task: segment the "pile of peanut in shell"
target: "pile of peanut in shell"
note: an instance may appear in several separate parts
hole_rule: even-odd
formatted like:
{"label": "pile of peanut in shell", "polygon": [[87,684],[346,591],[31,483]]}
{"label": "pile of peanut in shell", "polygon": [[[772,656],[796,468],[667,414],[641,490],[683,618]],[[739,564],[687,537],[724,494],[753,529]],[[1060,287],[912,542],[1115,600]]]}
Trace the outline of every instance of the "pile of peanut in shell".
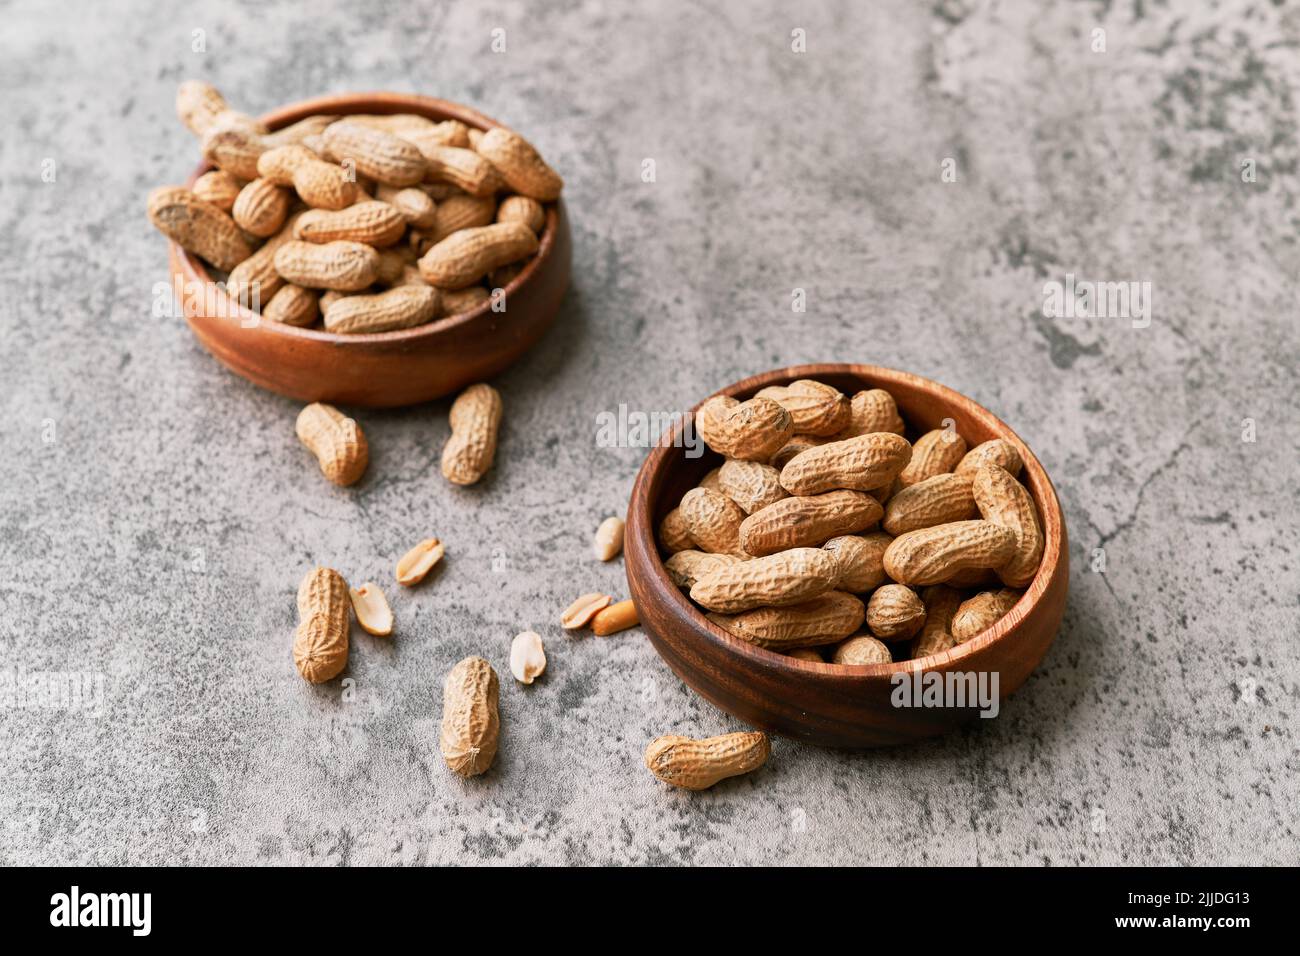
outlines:
{"label": "pile of peanut in shell", "polygon": [[163,186],[149,194],[148,215],[158,230],[226,275],[226,293],[270,321],[340,333],[376,333],[419,326],[437,318],[464,313],[493,300],[536,253],[547,218],[547,205],[558,199],[564,182],[523,137],[501,126],[484,132],[455,120],[437,122],[421,115],[315,115],[273,132],[250,115],[231,109],[215,87],[189,80],[178,88],[177,111],[183,123],[200,139],[203,156],[216,167],[189,187]]}
{"label": "pile of peanut in shell", "polygon": [[938,654],[974,638],[1011,610],[1038,570],[1045,544],[1035,503],[1019,478],[1023,464],[1013,444],[1000,438],[970,448],[953,426],[930,431],[909,442],[894,398],[884,389],[868,389],[849,396],[817,380],[798,380],[786,386],[764,388],[746,402],[719,394],[703,404],[695,417],[696,431],[726,461],[703,478],[660,523],[658,535],[667,573],[715,623],[739,639],[804,660],[849,665],[893,662]]}

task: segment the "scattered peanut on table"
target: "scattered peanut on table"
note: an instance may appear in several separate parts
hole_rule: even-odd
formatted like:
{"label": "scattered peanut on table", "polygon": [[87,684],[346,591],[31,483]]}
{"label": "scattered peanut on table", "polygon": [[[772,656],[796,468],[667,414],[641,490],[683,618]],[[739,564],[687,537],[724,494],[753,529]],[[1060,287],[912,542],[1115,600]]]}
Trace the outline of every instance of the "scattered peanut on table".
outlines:
{"label": "scattered peanut on table", "polygon": [[500,726],[498,708],[499,683],[496,673],[487,661],[479,657],[468,657],[459,662],[448,674],[444,682],[440,750],[449,768],[461,776],[470,777],[484,773],[490,766],[497,752]]}
{"label": "scattered peanut on table", "polygon": [[603,520],[596,532],[593,544],[593,550],[598,560],[603,561],[610,561],[621,552],[623,547],[625,526],[624,520],[616,516],[612,516]]}
{"label": "scattered peanut on table", "polygon": [[632,599],[626,600],[608,605],[595,613],[589,622],[593,633],[598,636],[606,636],[636,626],[639,622],[639,616]]}
{"label": "scattered peanut on table", "polygon": [[521,683],[530,684],[545,671],[547,662],[541,637],[534,631],[526,631],[517,635],[512,642],[510,654],[510,668],[514,677]]}
{"label": "scattered peanut on table", "polygon": [[407,552],[397,563],[395,570],[396,581],[401,585],[409,587],[421,582],[444,556],[445,548],[438,538],[429,538],[421,541]]}
{"label": "scattered peanut on table", "polygon": [[652,774],[665,783],[689,790],[706,790],[724,779],[751,772],[764,764],[770,753],[770,742],[767,735],[761,732],[738,732],[700,740],[674,735],[664,735],[651,742],[645,753],[645,764]]}
{"label": "scattered peanut on table", "polygon": [[293,658],[301,677],[312,683],[322,683],[338,675],[347,666],[351,601],[347,584],[337,571],[317,566],[304,577],[298,589],[297,604],[300,621],[296,631],[293,646]]}
{"label": "scattered peanut on table", "polygon": [[450,414],[452,434],[443,450],[441,467],[444,477],[453,484],[466,485],[476,483],[491,467],[494,461],[502,412],[502,401],[499,393],[489,385],[479,383],[469,387],[454,401]]}
{"label": "scattered peanut on table", "polygon": [[598,593],[589,593],[577,597],[562,613],[560,619],[561,626],[567,630],[576,630],[587,626],[595,616],[599,612],[610,605],[613,599],[610,595]]}
{"label": "scattered peanut on table", "polygon": [[368,444],[358,424],[332,406],[324,403],[313,403],[302,410],[297,418],[296,431],[302,443],[316,455],[322,472],[329,481],[346,487],[358,481],[366,469],[369,459]]}
{"label": "scattered peanut on table", "polygon": [[359,587],[350,591],[353,612],[359,624],[367,633],[377,636],[388,636],[392,634],[394,623],[394,617],[386,598],[376,584],[368,582]]}

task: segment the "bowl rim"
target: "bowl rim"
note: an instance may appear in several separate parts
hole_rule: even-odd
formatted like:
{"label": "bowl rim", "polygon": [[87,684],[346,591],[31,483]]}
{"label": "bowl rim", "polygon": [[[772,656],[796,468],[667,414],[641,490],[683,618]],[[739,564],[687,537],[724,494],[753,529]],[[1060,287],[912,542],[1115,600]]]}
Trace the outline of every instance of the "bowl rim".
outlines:
{"label": "bowl rim", "polygon": [[[673,616],[686,624],[693,635],[731,653],[750,658],[756,664],[801,675],[841,678],[890,678],[894,675],[950,668],[1009,636],[1037,604],[1060,569],[1064,519],[1053,483],[1038,459],[1013,429],[981,404],[938,382],[904,371],[881,366],[847,363],[790,365],[751,376],[711,393],[689,410],[651,450],[637,476],[631,500],[630,531],[637,540],[636,553],[651,555],[649,574],[666,593]],[[743,641],[709,620],[669,578],[657,544],[649,486],[653,476],[667,468],[678,437],[688,417],[692,420],[705,400],[720,394],[737,396],[788,380],[815,378],[820,375],[852,375],[867,380],[873,388],[889,389],[891,382],[929,391],[948,405],[961,405],[964,412],[1014,444],[1023,459],[1022,483],[1026,484],[1038,507],[1044,538],[1044,554],[1035,577],[1011,610],[977,637],[943,652],[918,659],[888,663],[851,665],[805,661]],[[645,483],[647,494],[636,494]]]}
{"label": "bowl rim", "polygon": [[[383,113],[413,112],[442,120],[456,119],[472,127],[485,130],[504,125],[477,110],[454,102],[421,95],[382,91],[324,95],[283,105],[258,117],[272,131],[315,114],[360,112]],[[229,307],[206,317],[214,321],[230,321],[241,325],[241,330],[283,337],[292,340],[316,342],[342,348],[353,346],[411,344],[472,323],[490,313],[492,302],[487,301],[466,312],[410,328],[374,333],[338,333],[261,320],[261,316],[227,294]],[[555,248],[561,199],[544,204],[546,217],[537,252],[504,288],[507,299],[533,277],[544,262],[550,258]],[[173,240],[168,239],[170,250],[186,283],[194,282],[216,289],[216,283],[201,260]],[[217,168],[204,158],[185,180],[189,189],[202,174]],[[243,324],[252,317],[259,319],[252,325]]]}

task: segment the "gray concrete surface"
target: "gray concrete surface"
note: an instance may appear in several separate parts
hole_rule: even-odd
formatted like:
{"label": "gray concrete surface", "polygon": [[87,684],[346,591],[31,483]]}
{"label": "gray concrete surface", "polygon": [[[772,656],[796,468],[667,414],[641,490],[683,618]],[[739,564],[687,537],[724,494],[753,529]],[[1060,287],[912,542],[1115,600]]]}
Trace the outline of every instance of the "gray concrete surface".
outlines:
{"label": "gray concrete surface", "polygon": [[[88,674],[94,693],[79,706],[0,708],[0,863],[611,864],[678,863],[1295,863],[1297,859],[1297,396],[1297,9],[1268,3],[894,1],[885,3],[779,4],[364,4],[0,3],[0,74],[6,102],[0,137],[0,670],[9,682]],[[637,630],[606,641],[564,636],[556,612],[580,586],[624,590],[622,567],[588,558],[592,528],[624,503],[643,451],[596,447],[596,415],[618,407],[672,411],[743,375],[790,362],[855,359],[913,370],[964,391],[1012,422],[1052,471],[1069,518],[1073,571],[1066,621],[1043,666],[994,721],[912,748],[848,755],[778,741],[766,769],[702,795],[671,792],[644,772],[639,754],[658,733],[718,734],[739,725],[683,688]],[[564,173],[575,234],[575,279],[559,327],[499,383],[508,409],[498,468],[480,487],[453,490],[436,474],[448,404],[360,416],[374,449],[370,476],[352,491],[326,485],[292,434],[297,406],[224,372],[175,319],[153,317],[154,283],[166,280],[165,245],[144,218],[147,189],[185,176],[197,151],[172,114],[174,88],[184,77],[208,78],[249,111],[332,90],[410,89],[471,103],[527,132]],[[305,686],[290,662],[294,586],[315,561],[384,583],[402,546],[432,532],[449,542],[447,566],[429,587],[393,596],[400,632],[390,641],[355,635],[348,685]],[[534,688],[503,684],[504,746],[490,775],[467,783],[448,774],[435,749],[441,674],[462,655],[484,653],[504,674],[509,638],[530,626],[546,638],[551,670]],[[1152,283],[1152,320],[1044,318],[1042,284],[1070,275]],[[806,289],[807,313],[791,312],[793,289]],[[506,30],[506,53],[490,52],[493,29]],[[641,182],[642,159],[655,159],[657,182]]]}

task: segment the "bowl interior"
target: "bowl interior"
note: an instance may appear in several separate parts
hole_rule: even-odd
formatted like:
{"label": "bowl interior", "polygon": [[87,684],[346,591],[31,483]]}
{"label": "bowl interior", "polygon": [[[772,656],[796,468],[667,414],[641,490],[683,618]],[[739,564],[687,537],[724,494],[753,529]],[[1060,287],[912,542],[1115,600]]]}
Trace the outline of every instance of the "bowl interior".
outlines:
{"label": "bowl interior", "polygon": [[[454,119],[474,128],[486,130],[501,125],[495,120],[466,106],[435,98],[409,94],[370,92],[325,96],[286,105],[259,117],[270,129],[276,130],[313,115],[383,114],[414,113],[438,121]],[[376,333],[344,334],[271,322],[260,322],[255,325],[256,333],[327,342],[341,347],[410,342],[449,331],[489,314],[491,303],[483,303],[471,310],[411,328]],[[508,298],[533,277],[554,249],[558,217],[556,203],[549,203],[537,253],[528,260],[522,270],[504,288]],[[202,260],[172,242],[173,248],[187,282],[211,283],[215,281]],[[254,314],[232,299],[229,311],[232,321],[247,322]],[[198,177],[215,167],[204,159],[190,175],[187,184],[191,186]]]}
{"label": "bowl interior", "polygon": [[[811,378],[833,386],[850,396],[863,389],[882,388],[892,393],[907,427],[906,437],[912,442],[927,431],[946,426],[948,418],[970,446],[999,437],[1014,443],[1025,464],[1021,477],[1037,505],[1045,539],[1044,557],[1037,574],[1013,610],[980,636],[941,654],[915,660],[896,660],[891,664],[841,665],[803,661],[747,643],[713,624],[669,578],[660,557],[651,570],[670,597],[702,639],[722,641],[738,654],[758,656],[774,666],[832,674],[884,675],[960,660],[1003,638],[1031,610],[1055,572],[1060,557],[1062,518],[1055,490],[1037,458],[1013,430],[985,408],[953,390],[925,378],[882,367],[859,365],[812,365],[775,370],[739,382],[718,392],[744,401],[766,386],[786,385],[800,378]],[[707,472],[722,463],[723,457],[707,449],[699,458],[688,458],[683,435],[684,422],[680,422],[652,453],[644,519],[634,531],[649,535],[649,553],[660,555],[653,537],[660,521]],[[906,641],[892,647],[905,652]]]}

